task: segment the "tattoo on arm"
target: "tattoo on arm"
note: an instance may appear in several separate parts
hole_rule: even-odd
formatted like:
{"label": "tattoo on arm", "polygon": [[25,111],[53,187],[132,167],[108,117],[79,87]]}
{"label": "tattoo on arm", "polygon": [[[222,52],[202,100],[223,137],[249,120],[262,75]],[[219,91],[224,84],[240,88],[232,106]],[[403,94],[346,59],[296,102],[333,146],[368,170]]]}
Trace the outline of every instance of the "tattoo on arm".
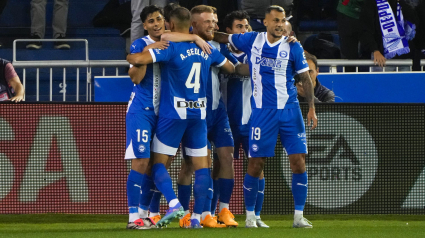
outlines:
{"label": "tattoo on arm", "polygon": [[215,32],[214,34],[214,38],[213,40],[220,43],[225,43],[223,44],[229,43],[228,36],[229,38],[229,34],[224,33],[220,32]]}
{"label": "tattoo on arm", "polygon": [[309,74],[308,71],[300,74],[299,73],[300,78],[300,82],[302,82],[303,89],[305,94],[305,98],[308,103],[310,108],[314,108],[314,90],[312,82]]}

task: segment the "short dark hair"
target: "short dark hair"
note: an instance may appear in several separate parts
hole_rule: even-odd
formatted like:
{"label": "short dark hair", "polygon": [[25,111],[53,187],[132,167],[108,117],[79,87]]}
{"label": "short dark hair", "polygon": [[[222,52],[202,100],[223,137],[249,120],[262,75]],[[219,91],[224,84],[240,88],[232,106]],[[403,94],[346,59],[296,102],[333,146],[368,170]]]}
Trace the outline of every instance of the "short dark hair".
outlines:
{"label": "short dark hair", "polygon": [[169,22],[170,20],[170,15],[173,10],[179,7],[182,7],[177,3],[169,3],[164,7],[163,11],[164,9],[164,15],[165,21]]}
{"label": "short dark hair", "polygon": [[190,11],[186,8],[182,7],[179,7],[171,11],[169,18],[170,16],[170,20],[173,19],[177,20],[177,21],[179,24],[178,28],[179,27],[185,27],[189,28],[191,23],[191,15]]}
{"label": "short dark hair", "polygon": [[249,23],[250,19],[250,18],[247,12],[242,10],[236,10],[238,11],[234,11],[226,15],[223,21],[223,25],[226,29],[227,27],[231,29],[235,20],[242,20],[247,19]]}
{"label": "short dark hair", "polygon": [[200,5],[193,7],[190,11],[192,15],[197,14],[201,14],[205,12],[208,13],[213,13],[214,15],[214,11],[210,6],[204,5]]}
{"label": "short dark hair", "polygon": [[146,6],[142,11],[140,15],[140,18],[142,21],[144,23],[149,15],[155,12],[158,12],[162,15],[164,15],[162,8],[159,7],[155,5],[148,5],[150,6]]}
{"label": "short dark hair", "polygon": [[213,14],[217,14],[217,8],[212,6],[209,6],[212,8],[213,12]]}
{"label": "short dark hair", "polygon": [[315,66],[316,70],[318,68],[317,61],[317,57],[314,55],[307,52],[305,52],[305,56],[307,61],[309,60],[313,62]]}
{"label": "short dark hair", "polygon": [[276,5],[273,5],[269,6],[266,10],[266,14],[269,14],[272,10],[276,10],[276,11],[285,13],[284,7],[283,9],[281,6]]}

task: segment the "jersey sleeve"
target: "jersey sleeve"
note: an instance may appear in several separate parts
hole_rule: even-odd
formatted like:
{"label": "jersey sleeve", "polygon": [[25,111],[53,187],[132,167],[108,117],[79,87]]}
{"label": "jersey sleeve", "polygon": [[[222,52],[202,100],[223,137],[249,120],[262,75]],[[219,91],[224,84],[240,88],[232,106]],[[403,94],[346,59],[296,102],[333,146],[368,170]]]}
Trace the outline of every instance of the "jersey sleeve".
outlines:
{"label": "jersey sleeve", "polygon": [[224,65],[225,64],[227,60],[225,56],[224,56],[215,48],[213,48],[210,56],[212,60],[212,66],[220,67]]}
{"label": "jersey sleeve", "polygon": [[242,51],[246,53],[251,50],[253,42],[258,34],[258,32],[247,32],[249,33],[241,34],[235,34],[229,35],[229,41],[231,45],[237,49]]}
{"label": "jersey sleeve", "polygon": [[163,50],[159,49],[149,49],[149,51],[153,59],[153,63],[160,62],[168,61],[173,58],[174,50],[175,43],[174,45],[171,41],[170,44],[168,48]]}
{"label": "jersey sleeve", "polygon": [[141,39],[138,39],[136,40],[131,44],[130,49],[130,53],[133,54],[142,52],[147,45],[145,41]]}
{"label": "jersey sleeve", "polygon": [[294,63],[295,71],[298,74],[305,72],[309,70],[309,68],[305,55],[304,51],[300,43],[298,42],[294,42],[296,43],[290,43],[292,44],[291,49],[291,55]]}
{"label": "jersey sleeve", "polygon": [[229,50],[226,44],[220,44],[220,53],[224,56],[231,62],[232,62],[234,66],[236,66],[240,63],[237,58],[234,57],[234,56]]}

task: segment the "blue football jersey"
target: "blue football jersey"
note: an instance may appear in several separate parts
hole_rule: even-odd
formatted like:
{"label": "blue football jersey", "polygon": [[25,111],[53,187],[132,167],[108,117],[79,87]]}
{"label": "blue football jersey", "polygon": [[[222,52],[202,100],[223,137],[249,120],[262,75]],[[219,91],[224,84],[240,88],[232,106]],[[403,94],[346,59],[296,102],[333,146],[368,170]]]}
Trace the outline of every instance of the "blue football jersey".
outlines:
{"label": "blue football jersey", "polygon": [[217,49],[213,48],[210,55],[204,53],[195,43],[187,42],[173,43],[172,41],[166,50],[152,49],[149,50],[152,56],[154,62],[161,62],[161,77],[162,77],[160,106],[159,117],[179,119],[205,119],[206,115],[207,100],[206,98],[207,84],[211,66],[215,66],[220,67],[226,63],[226,59]]}
{"label": "blue football jersey", "polygon": [[[228,75],[222,74],[221,77],[221,89],[224,103],[225,103],[228,115],[230,125],[236,125],[238,126],[245,125],[248,123],[251,113],[251,102],[250,102],[252,94],[251,83],[250,77],[246,76],[242,76],[235,74]],[[234,57],[241,63],[248,64],[247,54],[243,53],[237,54],[233,53]]]}
{"label": "blue football jersey", "polygon": [[[146,73],[143,80],[139,84],[135,84],[128,104],[127,113],[135,113],[145,111],[154,111],[156,115],[158,115],[159,109],[160,95],[161,75],[160,68],[158,63],[157,63],[147,65]],[[130,47],[130,53],[132,54],[142,52],[145,47],[155,42],[149,36],[145,36],[145,37],[135,40]],[[134,67],[131,64],[130,67]]]}
{"label": "blue football jersey", "polygon": [[308,71],[309,69],[302,46],[298,42],[294,43],[286,43],[287,37],[283,37],[278,41],[272,44],[267,41],[267,32],[250,32],[243,34],[236,34],[228,36],[230,43],[236,48],[246,53],[248,57],[251,75],[252,89],[252,108],[266,108],[283,109],[286,104],[298,103],[297,96],[297,90],[294,84],[294,75]]}
{"label": "blue football jersey", "polygon": [[[209,75],[209,77],[207,89],[207,114],[213,110],[215,110],[220,107],[223,107],[224,103],[220,103],[221,97],[220,87],[219,72],[220,71],[219,67],[211,67],[211,71]],[[239,62],[231,53],[228,49],[226,44],[221,44],[217,42],[213,41],[209,41],[209,43],[213,46],[223,55],[231,62],[236,66]]]}

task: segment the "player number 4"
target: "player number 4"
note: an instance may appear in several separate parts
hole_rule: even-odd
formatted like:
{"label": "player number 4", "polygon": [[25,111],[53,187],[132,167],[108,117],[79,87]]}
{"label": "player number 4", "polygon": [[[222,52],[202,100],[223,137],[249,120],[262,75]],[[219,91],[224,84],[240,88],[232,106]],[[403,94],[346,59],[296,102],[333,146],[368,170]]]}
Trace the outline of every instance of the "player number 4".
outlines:
{"label": "player number 4", "polygon": [[[194,89],[194,93],[199,93],[200,83],[200,79],[201,63],[193,63],[190,73],[187,79],[185,84],[187,88],[192,88]],[[192,84],[192,80],[194,76],[194,81]]]}
{"label": "player number 4", "polygon": [[260,140],[261,136],[261,129],[258,127],[252,127],[252,134],[251,139],[258,140]]}
{"label": "player number 4", "polygon": [[[148,131],[147,130],[143,130],[142,133],[142,142],[146,142],[144,143],[148,142],[148,133],[147,135]],[[137,142],[140,142],[140,129],[135,130],[137,131]]]}

